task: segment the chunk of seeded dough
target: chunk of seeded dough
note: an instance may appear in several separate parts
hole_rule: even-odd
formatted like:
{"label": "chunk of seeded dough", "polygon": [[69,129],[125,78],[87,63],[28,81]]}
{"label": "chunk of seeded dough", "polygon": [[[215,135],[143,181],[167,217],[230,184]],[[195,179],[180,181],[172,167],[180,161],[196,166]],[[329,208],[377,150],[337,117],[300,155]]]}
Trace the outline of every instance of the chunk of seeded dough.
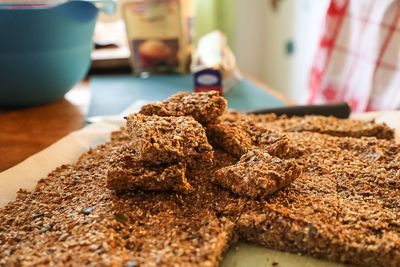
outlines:
{"label": "chunk of seeded dough", "polygon": [[208,91],[210,92],[189,93],[185,92],[179,93],[165,100],[165,101],[153,103],[143,106],[140,112],[145,115],[174,116],[191,116],[200,123],[206,124],[214,120],[225,112],[227,106],[227,102],[225,98],[219,95],[219,93],[215,91]]}
{"label": "chunk of seeded dough", "polygon": [[265,125],[270,128],[288,132],[316,132],[329,135],[343,137],[356,137],[356,138],[372,136],[377,138],[390,140],[394,139],[394,131],[385,124],[379,124],[372,121],[363,121],[351,119],[341,119],[333,117],[317,116],[306,116],[304,117],[293,117],[289,118],[285,117],[269,122],[265,122]]}
{"label": "chunk of seeded dough", "polygon": [[231,122],[224,114],[223,120],[219,120],[216,122],[209,124],[206,128],[207,136],[211,144],[221,148],[235,157],[239,158],[248,151],[256,146],[261,148],[266,151],[271,155],[284,158],[288,157],[288,155],[294,153],[289,153],[291,149],[290,142],[286,135],[282,132],[274,131],[268,129],[262,125],[255,125],[252,120],[245,117]]}
{"label": "chunk of seeded dough", "polygon": [[123,147],[116,152],[110,159],[110,165],[107,172],[107,187],[110,189],[119,191],[124,190],[134,190],[163,191],[174,191],[182,193],[185,193],[191,190],[191,185],[187,182],[185,174],[186,170],[186,166],[185,163],[180,163],[164,166],[165,165],[147,166],[142,162],[134,161],[131,156],[133,154],[129,148]]}
{"label": "chunk of seeded dough", "polygon": [[257,135],[256,145],[263,150],[267,151],[270,155],[282,158],[288,158],[298,154],[298,151],[292,146],[288,137],[284,134],[280,132],[274,131],[266,130]]}
{"label": "chunk of seeded dough", "polygon": [[218,184],[231,191],[240,195],[249,196],[253,198],[262,197],[266,197],[287,186],[301,175],[301,168],[293,161],[284,160],[270,155],[262,150],[255,149],[248,152],[241,157],[238,163],[234,165],[222,168],[216,171],[215,179]]}
{"label": "chunk of seeded dough", "polygon": [[207,136],[212,144],[225,150],[225,151],[238,158],[249,150],[253,145],[253,141],[250,134],[241,127],[237,123],[224,121],[225,122],[218,122],[210,124],[206,127]]}
{"label": "chunk of seeded dough", "polygon": [[134,114],[127,117],[127,129],[130,136],[132,148],[136,150],[135,156],[136,160],[148,162],[154,164],[179,162],[183,161],[191,165],[199,163],[211,163],[213,158],[213,151],[211,146],[208,142],[204,127],[191,117],[161,117],[156,115],[148,116],[140,114]]}

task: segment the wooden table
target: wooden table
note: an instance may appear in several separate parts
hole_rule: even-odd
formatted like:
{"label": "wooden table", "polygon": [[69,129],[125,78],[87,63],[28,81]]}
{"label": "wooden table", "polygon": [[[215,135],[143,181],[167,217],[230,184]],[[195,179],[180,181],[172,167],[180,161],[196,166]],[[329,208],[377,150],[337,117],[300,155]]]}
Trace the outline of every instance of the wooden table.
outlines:
{"label": "wooden table", "polygon": [[[83,127],[84,123],[84,113],[85,107],[76,105],[77,101],[63,99],[53,103],[36,107],[10,111],[0,111],[0,172],[5,170],[17,164],[32,155],[47,147],[69,133]],[[275,91],[259,81],[246,75],[245,77],[289,105],[293,104],[292,101]],[[72,90],[72,95],[76,92],[88,91],[88,85],[87,81]]]}
{"label": "wooden table", "polygon": [[81,128],[83,125],[83,115],[79,108],[64,99],[54,103],[36,107],[19,110],[0,113],[0,126],[1,124],[0,138],[0,171],[7,169],[20,162],[35,153],[45,148],[59,139],[71,132]]}

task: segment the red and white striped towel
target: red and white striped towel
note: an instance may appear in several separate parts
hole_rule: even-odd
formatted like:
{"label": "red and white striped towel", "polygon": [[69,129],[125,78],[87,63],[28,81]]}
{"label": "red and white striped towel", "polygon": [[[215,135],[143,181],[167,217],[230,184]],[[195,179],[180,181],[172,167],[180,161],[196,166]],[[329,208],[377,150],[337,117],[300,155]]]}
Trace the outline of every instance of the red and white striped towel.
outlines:
{"label": "red and white striped towel", "polygon": [[352,106],[353,111],[360,112],[364,111],[400,109],[400,0],[331,0],[325,20],[324,29],[314,63],[311,70],[309,103],[324,103],[346,101]]}

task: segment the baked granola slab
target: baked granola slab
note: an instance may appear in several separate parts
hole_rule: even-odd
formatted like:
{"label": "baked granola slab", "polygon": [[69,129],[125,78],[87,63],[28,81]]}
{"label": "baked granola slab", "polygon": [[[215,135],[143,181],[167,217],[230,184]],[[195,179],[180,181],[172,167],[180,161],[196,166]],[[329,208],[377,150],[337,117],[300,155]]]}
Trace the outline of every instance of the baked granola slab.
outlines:
{"label": "baked granola slab", "polygon": [[381,139],[394,140],[394,130],[389,127],[385,124],[377,123],[373,121],[363,121],[355,119],[340,119],[335,117],[317,116],[313,115],[301,117],[287,117],[286,115],[278,116],[274,114],[261,114],[257,115],[251,114],[243,114],[235,111],[225,113],[219,117],[220,121],[234,122],[236,123],[252,121],[255,125],[261,125],[272,130],[276,130],[284,132],[316,132],[329,135],[343,137],[353,137],[357,138],[366,137],[374,137]]}
{"label": "baked granola slab", "polygon": [[211,144],[215,146],[223,149],[234,156],[238,158],[240,157],[250,149],[253,147],[253,142],[251,134],[243,127],[241,123],[225,121],[218,122],[213,123],[209,124],[206,128],[207,136]]}
{"label": "baked granola slab", "polygon": [[371,156],[376,152],[372,150],[359,151],[359,147],[365,147],[372,142],[382,150],[393,152],[394,148],[399,149],[399,145],[389,141],[372,138],[341,138],[315,133],[288,133],[294,146],[302,150],[303,154],[297,159],[299,164],[303,166],[303,174],[288,187],[278,192],[266,201],[248,201],[238,222],[239,236],[244,239],[273,249],[305,254],[358,266],[398,266],[400,262],[400,202],[398,197],[400,190],[400,171],[396,156],[390,152],[371,162]]}
{"label": "baked granola slab", "polygon": [[289,132],[316,132],[335,136],[350,137],[354,137],[359,138],[365,136],[372,136],[381,139],[386,139],[390,140],[394,139],[394,131],[385,124],[377,124],[372,121],[368,122],[350,119],[339,119],[334,117],[316,116],[307,116],[303,117],[293,117],[289,118],[285,117],[271,121],[263,120],[259,121],[266,124],[269,128]]}
{"label": "baked granola slab", "polygon": [[183,92],[175,95],[162,102],[153,103],[143,106],[140,113],[147,115],[172,116],[191,116],[200,123],[206,124],[214,120],[225,112],[227,105],[227,101],[216,91],[211,91],[207,92],[191,93]]}
{"label": "baked granola slab", "polygon": [[215,181],[223,187],[237,194],[247,196],[254,198],[264,198],[287,186],[300,176],[301,172],[301,168],[292,160],[283,160],[277,157],[273,157],[266,152],[258,149],[253,149],[242,156],[236,164],[222,168],[216,171],[215,176]]}
{"label": "baked granola slab", "polygon": [[[397,155],[391,153],[400,147],[392,142],[375,139],[374,149],[363,153],[361,148],[370,144],[373,138],[342,138],[314,133],[289,133],[293,146],[303,151],[302,156],[298,157],[298,163],[303,166],[303,174],[286,188],[275,193],[270,199],[253,200],[235,195],[215,185],[210,174],[218,169],[234,164],[237,160],[225,151],[215,150],[215,165],[191,169],[187,178],[193,189],[192,193],[186,195],[135,191],[131,193],[118,194],[106,189],[108,159],[125,138],[125,134],[115,133],[111,142],[91,150],[83,155],[77,163],[60,167],[40,182],[33,192],[21,191],[17,199],[0,211],[0,265],[17,264],[24,266],[41,265],[119,265],[138,264],[144,266],[164,265],[169,266],[216,266],[227,245],[239,238],[270,248],[361,266],[397,266],[400,261],[399,238],[399,186]],[[371,157],[378,148],[388,152],[371,164]]]}
{"label": "baked granola slab", "polygon": [[256,136],[255,146],[269,153],[270,155],[285,159],[286,158],[291,158],[298,157],[301,152],[294,147],[286,134],[281,132],[269,130],[270,129],[263,129],[262,126]]}
{"label": "baked granola slab", "polygon": [[135,161],[133,156],[134,152],[129,147],[123,146],[115,152],[113,154],[110,158],[110,165],[107,172],[107,187],[110,189],[119,191],[124,190],[136,190],[161,191],[173,191],[183,193],[188,193],[191,189],[191,185],[187,182],[186,175],[186,163],[178,163],[170,165],[149,165],[139,161]]}
{"label": "baked granola slab", "polygon": [[[99,266],[217,266],[224,252],[231,242],[235,242],[234,222],[219,213],[218,217],[213,209],[203,203],[209,203],[196,194],[185,196],[168,192],[145,192],[137,191],[130,193],[118,194],[106,188],[109,157],[115,150],[115,146],[120,144],[123,134],[115,133],[112,141],[84,153],[75,164],[61,166],[40,181],[32,192],[20,191],[16,200],[0,210],[0,266],[84,266],[88,265]],[[211,185],[197,179],[191,178],[195,187]],[[226,194],[217,195],[213,190],[213,195],[219,198]],[[208,195],[210,191],[198,190]]]}
{"label": "baked granola slab", "polygon": [[[258,122],[253,116],[237,115],[225,120],[223,115],[219,120],[231,122],[250,136],[251,150],[258,149],[263,156],[267,153],[278,157],[281,163],[289,159],[302,167],[302,174],[289,185],[265,198],[257,199],[232,193],[215,183],[214,173],[240,165],[237,155],[242,153],[232,153],[227,144],[214,147],[214,161],[203,163],[198,151],[191,145],[169,151],[170,145],[162,132],[176,132],[178,118],[172,119],[154,133],[144,119],[138,123],[146,129],[133,132],[129,128],[113,133],[111,141],[86,152],[73,164],[61,166],[42,179],[32,192],[21,190],[16,200],[0,210],[0,266],[81,266],[85,265],[102,266],[218,266],[223,253],[230,244],[239,238],[268,248],[302,254],[358,266],[400,266],[400,260],[400,146],[392,140],[380,140],[386,130],[382,128],[372,137],[357,136],[353,137],[334,136],[316,131],[287,131],[278,127],[272,132],[267,126],[273,119],[263,118],[264,122]],[[187,195],[171,191],[153,192],[139,190],[120,193],[107,188],[107,173],[110,167],[119,166],[121,158],[111,159],[121,147],[128,145],[134,152],[128,152],[129,157],[135,156],[137,145],[132,146],[132,136],[141,131],[145,145],[154,146],[152,153],[146,154],[148,150],[142,149],[149,159],[146,166],[163,165],[174,156],[175,164],[183,161],[193,165],[186,170],[186,180],[193,188]],[[351,130],[368,135],[362,122],[352,125]],[[151,140],[152,135],[159,138],[168,149],[158,149]],[[268,170],[283,166],[279,164],[264,169],[257,167],[250,168],[249,174],[259,170]],[[192,136],[192,130],[188,133],[182,128],[177,134]],[[153,159],[164,153],[171,153],[169,157],[161,156],[159,163]],[[196,152],[196,156],[190,157],[185,149]],[[192,118],[186,127],[195,129]],[[243,180],[236,180],[241,186],[247,184]],[[153,124],[159,126],[160,116]],[[237,133],[233,133],[229,136],[234,140]],[[147,118],[157,117],[140,115]]]}
{"label": "baked granola slab", "polygon": [[[286,135],[279,131],[271,130],[264,125],[254,123],[253,119],[252,119],[246,115],[241,116],[240,118],[233,112],[235,120],[231,121],[231,118],[227,116],[223,116],[222,119],[210,124],[206,128],[207,136],[211,144],[215,146],[223,149],[227,152],[236,157],[239,158],[250,150],[256,147],[259,147],[266,151],[273,156],[286,157],[291,149],[289,141]],[[291,150],[291,154],[295,153]]]}
{"label": "baked granola slab", "polygon": [[180,117],[163,117],[155,115],[148,116],[140,114],[132,114],[126,118],[127,122],[127,130],[131,140],[131,147],[135,149],[137,160],[149,162],[153,164],[169,163],[180,162],[184,161],[190,165],[196,164],[197,160],[204,163],[212,163],[213,151],[211,146],[208,142],[204,128],[196,121],[191,117],[186,116]]}

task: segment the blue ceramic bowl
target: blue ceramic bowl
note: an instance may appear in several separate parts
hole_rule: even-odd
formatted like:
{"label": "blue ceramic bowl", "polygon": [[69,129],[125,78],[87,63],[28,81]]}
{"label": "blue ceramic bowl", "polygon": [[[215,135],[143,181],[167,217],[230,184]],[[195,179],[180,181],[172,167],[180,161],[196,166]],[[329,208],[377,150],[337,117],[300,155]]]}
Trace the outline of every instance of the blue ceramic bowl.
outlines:
{"label": "blue ceramic bowl", "polygon": [[29,106],[46,103],[59,99],[79,81],[84,77],[90,65],[93,45],[92,38],[98,10],[92,3],[81,1],[72,1],[49,8],[23,8],[13,9],[0,7],[0,107],[16,107]]}

